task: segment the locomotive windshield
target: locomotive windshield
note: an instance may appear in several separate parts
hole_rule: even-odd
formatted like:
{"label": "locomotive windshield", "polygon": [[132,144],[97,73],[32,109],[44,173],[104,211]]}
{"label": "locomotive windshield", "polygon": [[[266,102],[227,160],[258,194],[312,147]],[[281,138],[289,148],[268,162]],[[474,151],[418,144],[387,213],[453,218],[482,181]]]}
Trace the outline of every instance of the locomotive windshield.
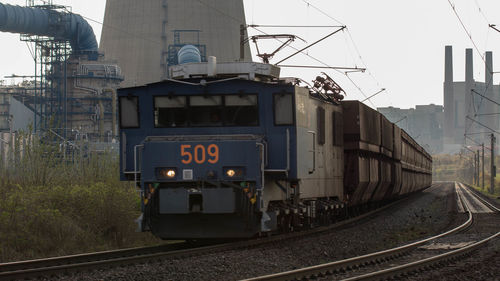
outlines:
{"label": "locomotive windshield", "polygon": [[154,98],[155,116],[155,128],[192,127],[209,127],[232,126],[258,126],[259,122],[258,107],[258,100],[256,95],[209,95],[205,96],[158,96]]}
{"label": "locomotive windshield", "polygon": [[291,94],[280,94],[274,94],[274,105],[275,109],[274,113],[275,117],[275,125],[291,125],[294,123],[293,104],[293,98]]}
{"label": "locomotive windshield", "polygon": [[134,96],[128,96],[126,97],[121,97],[119,101],[120,105],[120,124],[121,128],[139,128],[139,118],[138,101],[138,97]]}

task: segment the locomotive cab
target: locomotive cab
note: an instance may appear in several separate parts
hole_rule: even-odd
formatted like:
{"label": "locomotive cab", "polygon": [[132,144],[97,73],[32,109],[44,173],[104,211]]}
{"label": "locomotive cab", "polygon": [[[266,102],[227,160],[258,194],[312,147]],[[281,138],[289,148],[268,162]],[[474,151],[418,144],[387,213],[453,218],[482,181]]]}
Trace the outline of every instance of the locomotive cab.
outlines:
{"label": "locomotive cab", "polygon": [[[121,179],[134,181],[141,191],[142,203],[141,230],[149,230],[161,238],[193,238],[250,237],[260,232],[273,230],[267,225],[270,220],[265,214],[271,198],[265,195],[266,175],[276,180],[297,178],[295,153],[296,147],[295,107],[296,87],[288,83],[280,83],[270,72],[280,72],[275,66],[251,63],[218,64],[220,77],[199,77],[195,69],[188,69],[189,74],[184,73],[181,77],[139,87],[120,89],[118,93],[119,97],[121,136]],[[238,75],[228,73],[239,67]],[[183,65],[196,67],[204,63]],[[224,67],[231,69],[225,73]]]}

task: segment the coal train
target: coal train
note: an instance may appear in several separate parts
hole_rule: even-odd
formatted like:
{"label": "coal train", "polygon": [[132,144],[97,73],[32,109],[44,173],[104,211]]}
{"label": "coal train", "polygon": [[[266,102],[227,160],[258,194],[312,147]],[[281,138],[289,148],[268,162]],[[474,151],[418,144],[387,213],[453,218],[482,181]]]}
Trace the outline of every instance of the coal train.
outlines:
{"label": "coal train", "polygon": [[274,65],[250,62],[216,63],[212,62],[191,62],[169,68],[170,79],[148,85],[119,89],[120,149],[120,175],[122,180],[134,181],[141,193],[142,214],[138,221],[141,231],[149,231],[163,239],[245,238],[265,234],[290,231],[324,224],[350,213],[381,204],[430,186],[432,179],[432,157],[404,131],[376,111],[358,101],[342,101],[344,91],[326,74],[320,76],[311,84],[296,79],[279,77],[280,69]]}

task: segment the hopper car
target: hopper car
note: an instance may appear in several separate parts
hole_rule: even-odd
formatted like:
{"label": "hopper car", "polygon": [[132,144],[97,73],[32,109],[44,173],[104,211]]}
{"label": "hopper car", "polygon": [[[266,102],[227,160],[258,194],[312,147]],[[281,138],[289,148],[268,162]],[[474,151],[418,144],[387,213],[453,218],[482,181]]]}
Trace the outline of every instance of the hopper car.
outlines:
{"label": "hopper car", "polygon": [[318,76],[312,85],[305,85],[297,79],[279,77],[279,68],[274,65],[250,62],[215,63],[211,62],[195,62],[174,66],[169,69],[170,79],[142,86],[118,89],[120,130],[120,175],[122,180],[133,181],[140,190],[142,214],[138,222],[141,231],[151,231],[155,236],[165,239],[245,238],[263,234],[283,232],[325,224],[368,207],[382,204],[430,186],[432,179],[432,157],[404,131],[376,111],[358,101],[343,101],[343,90],[328,75]]}

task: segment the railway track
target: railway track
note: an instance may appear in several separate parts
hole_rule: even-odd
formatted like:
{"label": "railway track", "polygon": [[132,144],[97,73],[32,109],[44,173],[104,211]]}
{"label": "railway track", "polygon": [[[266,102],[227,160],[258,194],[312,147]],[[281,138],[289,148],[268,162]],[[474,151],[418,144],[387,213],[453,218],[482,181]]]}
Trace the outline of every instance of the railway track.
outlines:
{"label": "railway track", "polygon": [[[472,235],[463,242],[465,234],[459,237],[459,234],[469,231],[478,224],[474,219],[481,214],[489,214],[498,217],[499,209],[478,196],[462,184],[455,182],[458,198],[464,212],[468,213],[468,220],[461,225],[444,233],[403,246],[366,255],[290,271],[247,279],[245,281],[266,280],[352,280],[377,280],[391,278],[397,278],[409,274],[424,271],[442,265],[466,255],[489,242],[499,237],[498,227],[495,228],[495,232],[479,237]],[[462,241],[460,244],[455,241]]]}
{"label": "railway track", "polygon": [[331,231],[350,224],[366,219],[407,200],[410,197],[407,197],[377,209],[355,217],[338,222],[329,226],[318,227],[313,229],[274,236],[242,241],[204,246],[194,246],[188,243],[179,243],[154,247],[136,248],[68,256],[7,263],[0,264],[0,280],[13,280],[42,277],[61,276],[83,271],[88,270],[104,269],[114,267],[151,262],[160,260],[200,255],[237,249],[253,247],[265,244],[271,244],[278,241],[298,239],[302,237]]}

